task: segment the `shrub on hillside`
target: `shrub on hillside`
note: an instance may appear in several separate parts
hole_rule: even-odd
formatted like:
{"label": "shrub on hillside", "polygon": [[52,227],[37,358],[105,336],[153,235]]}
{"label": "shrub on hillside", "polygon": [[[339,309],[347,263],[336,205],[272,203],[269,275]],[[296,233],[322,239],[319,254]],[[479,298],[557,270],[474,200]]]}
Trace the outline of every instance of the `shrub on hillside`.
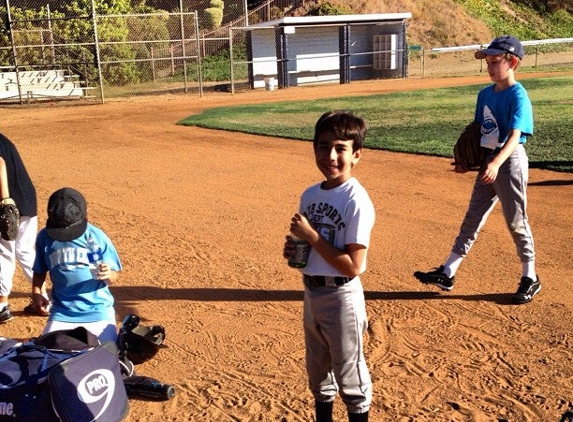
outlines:
{"label": "shrub on hillside", "polygon": [[222,23],[223,17],[223,9],[214,7],[204,9],[204,15],[205,29],[215,29],[220,27]]}
{"label": "shrub on hillside", "polygon": [[312,5],[308,8],[307,16],[319,16],[342,15],[351,14],[353,13],[351,9],[347,7],[339,5],[334,5],[326,1],[318,1],[314,6]]}

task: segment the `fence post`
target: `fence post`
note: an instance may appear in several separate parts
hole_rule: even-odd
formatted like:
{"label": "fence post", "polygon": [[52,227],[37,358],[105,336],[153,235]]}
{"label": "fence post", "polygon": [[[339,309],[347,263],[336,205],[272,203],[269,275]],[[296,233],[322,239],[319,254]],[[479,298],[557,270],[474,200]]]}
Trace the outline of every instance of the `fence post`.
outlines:
{"label": "fence post", "polygon": [[156,80],[155,64],[154,55],[154,46],[151,46],[150,49],[151,61],[152,75],[152,79],[154,83]]}
{"label": "fence post", "polygon": [[234,76],[233,53],[233,36],[232,27],[229,27],[229,55],[230,69],[231,89],[231,93],[234,94],[235,92],[235,86],[234,82],[235,78]]}
{"label": "fence post", "polygon": [[203,97],[203,91],[202,68],[202,57],[200,48],[201,46],[199,30],[198,13],[196,10],[194,13],[195,32],[196,36],[196,43],[197,65],[197,71],[199,87],[200,97]]}
{"label": "fence post", "polygon": [[16,50],[16,46],[14,42],[12,20],[11,21],[10,7],[9,0],[6,0],[7,18],[8,22],[7,23],[9,28],[8,35],[9,35],[12,48],[13,59],[18,89],[18,94],[21,105],[23,102],[21,87],[19,70],[18,67],[18,63]]}
{"label": "fence post", "polygon": [[182,6],[182,0],[180,2],[180,23],[181,37],[181,41],[183,61],[184,84],[184,92],[187,93],[188,91],[187,83],[188,79],[187,68],[187,57],[185,45],[185,37],[184,18]]}
{"label": "fence post", "polygon": [[97,24],[96,10],[94,0],[91,1],[92,11],[91,10],[94,33],[94,37],[96,57],[95,58],[96,64],[98,71],[98,75],[100,87],[100,92],[102,99],[102,103],[104,103],[104,96],[103,79],[101,65],[99,45],[98,35]]}
{"label": "fence post", "polygon": [[48,3],[46,7],[47,8],[48,26],[49,34],[50,38],[50,42],[52,57],[52,66],[54,66],[55,68],[56,62],[56,54],[55,47],[51,17],[51,11],[49,3]]}
{"label": "fence post", "polygon": [[421,50],[421,59],[420,64],[421,68],[420,73],[421,71],[421,78],[423,79],[425,75],[424,76],[425,68],[425,49],[422,45]]}
{"label": "fence post", "polygon": [[339,74],[340,84],[346,84],[351,82],[350,57],[350,26],[347,24],[339,27],[339,49],[340,53],[339,60]]}

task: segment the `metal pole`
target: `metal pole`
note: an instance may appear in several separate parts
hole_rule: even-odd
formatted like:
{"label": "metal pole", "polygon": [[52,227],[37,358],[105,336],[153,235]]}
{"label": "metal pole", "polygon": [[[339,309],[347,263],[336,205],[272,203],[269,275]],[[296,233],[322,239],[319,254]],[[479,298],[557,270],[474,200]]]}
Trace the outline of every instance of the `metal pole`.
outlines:
{"label": "metal pole", "polygon": [[196,11],[194,12],[195,28],[196,39],[197,51],[197,67],[198,75],[199,89],[200,97],[203,97],[203,91],[202,70],[200,44],[199,24],[198,21],[198,12]]}
{"label": "metal pole", "polygon": [[231,89],[231,93],[234,94],[235,92],[234,80],[233,61],[233,38],[232,27],[229,27],[229,47],[230,69]]}
{"label": "metal pole", "polygon": [[425,51],[424,47],[422,47],[421,52],[421,60],[420,64],[421,68],[421,76],[422,80],[424,78],[425,66]]}
{"label": "metal pole", "polygon": [[183,5],[182,0],[180,0],[179,4],[180,12],[180,18],[181,36],[182,50],[183,60],[184,82],[184,92],[187,93],[188,91],[187,82],[188,78],[187,73],[187,57],[185,45],[185,29],[183,9]]}
{"label": "metal pole", "polygon": [[102,99],[102,103],[104,103],[104,97],[103,78],[101,68],[101,64],[99,46],[99,41],[98,37],[97,24],[95,4],[94,0],[91,0],[92,10],[92,17],[94,32],[95,52],[96,56],[95,59],[97,68],[100,87],[100,94]]}
{"label": "metal pole", "polygon": [[156,74],[155,63],[154,52],[154,48],[152,45],[150,48],[151,61],[152,73],[152,78],[153,82],[156,82]]}
{"label": "metal pole", "polygon": [[248,17],[248,4],[247,0],[244,0],[244,10],[245,22],[245,26],[247,27],[249,26]]}
{"label": "metal pole", "polygon": [[56,61],[56,54],[54,42],[54,38],[52,25],[51,18],[51,11],[49,3],[47,5],[48,23],[50,39],[50,42],[52,54],[52,65],[55,69]]}
{"label": "metal pole", "polygon": [[9,0],[6,0],[7,18],[8,22],[7,22],[9,30],[8,32],[12,48],[14,67],[15,71],[18,90],[18,95],[21,103],[23,103],[19,72],[18,67],[16,49],[15,42],[14,44],[13,30],[11,17]]}

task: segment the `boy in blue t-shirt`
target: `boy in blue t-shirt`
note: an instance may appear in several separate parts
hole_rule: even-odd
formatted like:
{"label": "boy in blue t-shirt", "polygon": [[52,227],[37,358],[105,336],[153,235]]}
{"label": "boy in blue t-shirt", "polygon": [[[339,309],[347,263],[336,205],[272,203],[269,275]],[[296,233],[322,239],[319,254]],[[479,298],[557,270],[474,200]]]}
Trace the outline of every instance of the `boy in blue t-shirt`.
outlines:
{"label": "boy in blue t-shirt", "polygon": [[[469,206],[449,257],[440,267],[428,272],[415,271],[414,276],[424,284],[431,284],[448,291],[453,288],[455,274],[462,261],[466,257],[477,238],[478,234],[497,202],[501,202],[503,215],[516,247],[522,266],[522,276],[517,290],[513,297],[515,303],[522,304],[530,302],[541,289],[541,285],[535,269],[535,253],[533,237],[529,223],[526,209],[527,205],[528,159],[524,145],[533,132],[533,120],[532,105],[525,89],[515,78],[515,72],[519,67],[525,52],[520,41],[513,36],[505,35],[493,40],[488,47],[475,53],[476,59],[485,59],[489,76],[494,83],[481,90],[478,94],[474,120],[481,125],[481,144],[488,152],[486,159],[476,178]],[[462,168],[456,165],[455,172],[465,172]]]}
{"label": "boy in blue t-shirt", "polygon": [[[45,228],[38,233],[36,244],[36,258],[34,264],[32,299],[36,308],[49,313],[48,321],[43,333],[83,326],[99,338],[101,342],[116,340],[117,334],[114,303],[108,284],[118,279],[118,273],[122,268],[116,249],[106,234],[100,229],[88,223],[86,201],[80,192],[71,188],[62,188],[51,195],[48,202],[48,219]],[[103,262],[95,268],[90,262],[88,254],[90,252],[88,242],[94,242],[99,246]],[[48,272],[52,283],[52,304],[41,294]]]}

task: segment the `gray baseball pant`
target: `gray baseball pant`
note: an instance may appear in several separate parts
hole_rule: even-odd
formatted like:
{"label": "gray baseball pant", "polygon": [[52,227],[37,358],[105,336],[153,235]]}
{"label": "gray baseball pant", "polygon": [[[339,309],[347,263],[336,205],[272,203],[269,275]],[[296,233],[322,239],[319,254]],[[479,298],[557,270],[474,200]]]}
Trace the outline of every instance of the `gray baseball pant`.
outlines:
{"label": "gray baseball pant", "polygon": [[[481,182],[478,175],[475,182],[468,209],[453,247],[451,251],[465,258],[475,242],[480,231],[497,202],[500,200],[505,221],[515,243],[518,256],[523,263],[535,260],[534,239],[528,222],[527,207],[528,159],[524,146],[520,144],[516,149],[500,167],[496,180],[490,185]],[[494,158],[497,152],[493,150],[487,158],[488,162]]]}

